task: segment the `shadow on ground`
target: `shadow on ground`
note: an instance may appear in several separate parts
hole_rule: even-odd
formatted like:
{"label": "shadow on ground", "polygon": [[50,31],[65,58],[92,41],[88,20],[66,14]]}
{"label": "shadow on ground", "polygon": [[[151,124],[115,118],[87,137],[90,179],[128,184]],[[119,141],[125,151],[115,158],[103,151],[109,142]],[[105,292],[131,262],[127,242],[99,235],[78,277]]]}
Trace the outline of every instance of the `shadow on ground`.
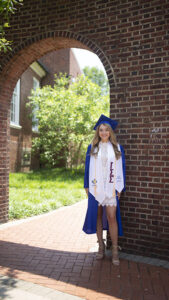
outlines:
{"label": "shadow on ground", "polygon": [[[112,265],[109,257],[105,257],[103,261],[97,261],[95,257],[95,253],[62,251],[30,246],[11,242],[0,241],[0,274],[2,270],[4,275],[6,275],[10,277],[22,279],[36,283],[69,293],[74,294],[76,287],[81,287],[81,294],[77,296],[85,297],[86,289],[92,291],[110,296],[118,297],[116,299],[144,299],[143,293],[149,294],[155,297],[155,292],[160,284],[160,280],[163,280],[165,276],[164,269],[144,264],[129,261],[122,259],[119,268]],[[165,295],[161,289],[161,296]],[[158,289],[158,294],[160,297],[160,289]],[[15,285],[15,280],[10,282]],[[65,285],[67,285],[67,290],[65,290]],[[4,297],[6,292],[4,287]],[[159,298],[162,299],[166,299],[163,297]]]}

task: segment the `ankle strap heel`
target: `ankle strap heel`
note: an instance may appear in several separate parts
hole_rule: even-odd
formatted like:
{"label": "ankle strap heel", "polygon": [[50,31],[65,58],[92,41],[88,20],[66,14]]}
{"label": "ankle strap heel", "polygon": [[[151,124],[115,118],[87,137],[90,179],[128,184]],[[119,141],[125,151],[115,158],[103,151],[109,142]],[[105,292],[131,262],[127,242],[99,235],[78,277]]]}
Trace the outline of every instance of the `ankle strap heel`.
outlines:
{"label": "ankle strap heel", "polygon": [[118,248],[121,248],[117,246],[119,245],[113,245],[112,248],[112,264],[116,266],[118,266],[120,263],[118,253]]}
{"label": "ankle strap heel", "polygon": [[97,252],[96,256],[96,259],[99,260],[103,259],[105,255],[105,247],[104,240],[102,244],[99,244],[98,254]]}

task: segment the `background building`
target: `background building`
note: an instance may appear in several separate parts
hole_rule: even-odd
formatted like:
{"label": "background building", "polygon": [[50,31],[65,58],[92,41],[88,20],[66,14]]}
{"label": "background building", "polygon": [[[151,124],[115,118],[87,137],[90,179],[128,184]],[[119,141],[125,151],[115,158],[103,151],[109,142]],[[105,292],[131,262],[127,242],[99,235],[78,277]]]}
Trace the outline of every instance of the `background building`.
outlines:
{"label": "background building", "polygon": [[81,72],[80,68],[72,50],[70,49],[61,49],[63,50],[54,51],[47,54],[42,57],[37,61],[31,64],[28,69],[24,72],[18,81],[14,90],[11,103],[10,126],[10,171],[14,172],[17,171],[28,171],[39,167],[39,160],[37,156],[32,156],[31,153],[32,142],[32,138],[38,134],[38,125],[32,125],[32,121],[29,116],[30,109],[26,108],[26,104],[29,100],[28,98],[30,94],[32,89],[49,85],[53,86],[54,82],[54,74],[62,73],[66,73],[73,78],[77,77]]}

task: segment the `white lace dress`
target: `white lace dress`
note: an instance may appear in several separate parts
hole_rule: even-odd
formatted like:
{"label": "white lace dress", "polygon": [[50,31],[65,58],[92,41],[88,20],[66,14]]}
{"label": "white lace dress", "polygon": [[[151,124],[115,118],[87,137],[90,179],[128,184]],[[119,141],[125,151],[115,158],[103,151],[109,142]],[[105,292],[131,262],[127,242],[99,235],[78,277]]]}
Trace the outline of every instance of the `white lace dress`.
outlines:
{"label": "white lace dress", "polygon": [[[101,146],[101,152],[102,168],[103,174],[104,188],[105,188],[107,176],[107,171],[108,155],[108,143],[106,142],[100,142],[99,145],[100,148]],[[102,204],[99,204],[100,207],[100,205],[105,206],[117,206],[116,198],[114,197],[110,197],[112,198],[105,197],[104,202],[103,200]]]}

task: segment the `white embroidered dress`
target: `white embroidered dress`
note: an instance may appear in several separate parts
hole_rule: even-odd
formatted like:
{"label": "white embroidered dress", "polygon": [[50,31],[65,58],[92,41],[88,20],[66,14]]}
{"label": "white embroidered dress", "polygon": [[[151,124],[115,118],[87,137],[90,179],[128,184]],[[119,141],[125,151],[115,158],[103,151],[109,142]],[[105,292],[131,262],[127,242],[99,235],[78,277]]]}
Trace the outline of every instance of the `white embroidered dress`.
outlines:
{"label": "white embroidered dress", "polygon": [[[100,141],[99,146],[101,149],[101,153],[102,169],[103,174],[104,190],[106,186],[107,175],[108,176],[107,172],[108,168],[107,166],[108,162],[108,143],[106,142],[101,142]],[[103,206],[117,206],[116,198],[114,197],[110,197],[112,198],[105,197],[105,198],[102,203],[101,205],[99,202],[99,207],[100,205]]]}

